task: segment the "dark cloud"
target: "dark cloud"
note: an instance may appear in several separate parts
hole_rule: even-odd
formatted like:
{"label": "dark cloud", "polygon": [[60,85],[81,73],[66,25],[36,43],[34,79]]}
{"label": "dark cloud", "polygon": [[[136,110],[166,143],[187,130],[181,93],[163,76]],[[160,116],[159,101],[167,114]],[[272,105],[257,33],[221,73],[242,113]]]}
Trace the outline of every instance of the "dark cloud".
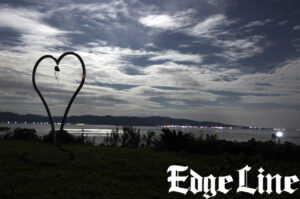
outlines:
{"label": "dark cloud", "polygon": [[105,87],[112,88],[117,90],[121,90],[133,88],[139,86],[137,85],[120,84],[111,84],[98,82],[94,82],[92,83],[87,83],[85,84],[92,85],[93,85],[101,87]]}

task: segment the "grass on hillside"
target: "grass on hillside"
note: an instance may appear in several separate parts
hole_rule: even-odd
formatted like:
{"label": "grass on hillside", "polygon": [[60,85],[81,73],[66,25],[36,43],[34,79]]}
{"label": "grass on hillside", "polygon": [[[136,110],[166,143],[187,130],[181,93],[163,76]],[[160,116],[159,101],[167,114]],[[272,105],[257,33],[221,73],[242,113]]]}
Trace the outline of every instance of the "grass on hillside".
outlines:
{"label": "grass on hillside", "polygon": [[[219,193],[215,198],[241,199],[242,198],[264,198],[268,199],[277,198],[300,198],[300,190],[296,191],[293,195],[287,194],[283,194],[279,195],[275,194],[270,195],[266,194],[253,196],[248,194],[237,194],[235,186],[238,182],[237,170],[242,168],[246,165],[252,166],[252,171],[249,175],[250,185],[256,185],[256,180],[257,170],[262,166],[265,170],[265,174],[269,173],[273,175],[278,173],[282,176],[295,175],[300,176],[300,162],[279,162],[272,160],[266,160],[261,156],[256,156],[252,157],[242,154],[234,155],[226,153],[218,156],[210,155],[189,154],[182,152],[159,152],[149,149],[134,149],[119,147],[114,148],[82,145],[63,145],[62,149],[59,149],[50,144],[38,142],[32,142],[8,140],[6,141],[0,141],[0,199],[13,198],[62,198],[66,199],[71,198],[99,198],[106,199],[137,198],[141,199],[146,198],[204,198],[202,192],[195,195],[189,192],[186,196],[178,193],[168,193],[170,185],[166,178],[170,175],[166,172],[169,165],[181,165],[188,166],[200,175],[205,176],[212,174],[215,176],[232,175],[234,179],[233,189],[226,195]],[[181,186],[188,186],[184,184]]]}

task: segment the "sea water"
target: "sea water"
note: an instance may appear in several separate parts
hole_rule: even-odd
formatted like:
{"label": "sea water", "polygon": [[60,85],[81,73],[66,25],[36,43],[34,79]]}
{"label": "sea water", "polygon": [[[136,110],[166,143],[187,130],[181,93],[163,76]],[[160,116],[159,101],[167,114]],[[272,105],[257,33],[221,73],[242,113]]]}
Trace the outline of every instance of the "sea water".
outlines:
{"label": "sea water", "polygon": [[[203,136],[205,139],[206,134],[213,135],[217,135],[217,139],[222,139],[230,141],[244,142],[253,139],[253,138],[257,141],[267,141],[271,140],[277,142],[278,142],[278,138],[272,138],[272,134],[276,134],[276,131],[270,130],[244,129],[231,129],[223,128],[225,129],[205,128],[173,128],[176,130],[180,130],[186,133],[191,133],[194,137],[198,137]],[[74,135],[78,135],[85,134],[90,140],[94,139],[97,145],[103,142],[103,138],[113,130],[117,128],[117,126],[103,125],[80,125],[66,124],[63,129]],[[23,128],[31,128],[36,129],[38,135],[41,136],[48,134],[51,128],[49,124],[16,124],[12,123],[10,124],[2,123],[0,126],[7,127],[14,129],[18,127]],[[300,146],[300,132],[296,131],[296,129],[287,129],[283,131],[283,135],[280,139],[280,143],[290,142]],[[155,132],[157,136],[161,133],[162,127],[148,126],[139,126],[134,128],[140,129],[141,134],[151,131]],[[119,132],[122,133],[122,126],[119,127]],[[55,128],[59,130],[60,125],[56,125]],[[0,132],[1,134],[6,133],[4,132]]]}

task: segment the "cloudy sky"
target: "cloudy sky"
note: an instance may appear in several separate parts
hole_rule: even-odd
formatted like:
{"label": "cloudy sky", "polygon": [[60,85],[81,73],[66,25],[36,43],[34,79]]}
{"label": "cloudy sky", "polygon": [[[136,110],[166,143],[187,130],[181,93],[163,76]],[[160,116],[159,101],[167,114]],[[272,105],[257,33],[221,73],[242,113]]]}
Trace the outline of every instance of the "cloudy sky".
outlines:
{"label": "cloudy sky", "polygon": [[[80,115],[85,114],[104,115],[152,116],[156,115],[199,120],[217,121],[233,124],[272,127],[300,127],[300,2],[296,0],[263,0],[257,1],[247,0],[243,1],[231,0],[168,0],[162,1],[136,0],[102,1],[90,0],[86,1],[72,0],[57,1],[25,0],[12,1],[0,0],[0,111],[9,111],[23,114],[27,113],[47,115],[40,100],[32,87],[31,77],[33,66],[40,56],[48,54],[58,56],[66,51],[74,51],[81,55],[86,65],[87,73],[86,83],[72,106],[69,115]],[[56,80],[54,70],[54,63],[49,60],[43,61],[37,71],[38,86],[46,97],[54,115],[62,115],[65,105],[80,81],[81,73],[79,62],[72,56],[64,58],[60,65],[61,71]]]}

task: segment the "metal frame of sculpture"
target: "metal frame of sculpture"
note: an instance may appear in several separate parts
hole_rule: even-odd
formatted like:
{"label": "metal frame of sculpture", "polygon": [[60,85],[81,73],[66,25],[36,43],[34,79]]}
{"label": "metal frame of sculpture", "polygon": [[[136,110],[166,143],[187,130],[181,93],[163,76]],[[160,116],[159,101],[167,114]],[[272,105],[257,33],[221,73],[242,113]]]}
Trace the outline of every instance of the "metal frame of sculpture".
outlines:
{"label": "metal frame of sculpture", "polygon": [[[47,112],[48,116],[51,126],[51,130],[54,134],[54,141],[57,146],[60,146],[60,133],[63,131],[64,125],[66,121],[67,115],[74,100],[77,95],[81,89],[85,81],[86,73],[85,65],[81,57],[77,54],[73,52],[65,52],[57,59],[51,55],[46,55],[39,58],[35,65],[33,69],[32,76],[32,80],[35,91],[37,92],[42,101],[45,108]],[[80,84],[71,98],[65,111],[64,114],[61,124],[59,132],[59,135],[55,129],[55,128],[52,116],[48,106],[44,98],[39,90],[36,85],[35,76],[37,68],[42,60],[49,58],[55,61],[56,64],[55,69],[59,64],[62,59],[68,55],[72,55],[76,57],[80,61],[82,68],[82,79]]]}

